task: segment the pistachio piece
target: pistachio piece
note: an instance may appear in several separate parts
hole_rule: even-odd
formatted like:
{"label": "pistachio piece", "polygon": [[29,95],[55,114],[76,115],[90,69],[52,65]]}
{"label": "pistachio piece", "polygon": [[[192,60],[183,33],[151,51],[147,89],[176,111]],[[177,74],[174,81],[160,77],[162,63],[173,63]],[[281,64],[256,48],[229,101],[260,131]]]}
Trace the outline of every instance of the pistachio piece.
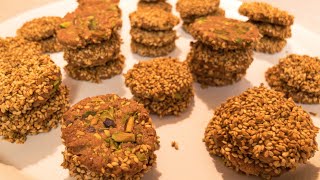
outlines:
{"label": "pistachio piece", "polygon": [[141,160],[141,162],[147,160],[146,155],[142,153],[138,152],[137,151],[136,155],[140,162]]}
{"label": "pistachio piece", "polygon": [[107,110],[102,111],[100,115],[100,119],[104,120],[108,118],[109,119],[114,120],[114,110],[112,107]]}
{"label": "pistachio piece", "polygon": [[117,142],[134,142],[135,140],[135,135],[132,133],[119,132],[119,133],[112,134],[112,139]]}
{"label": "pistachio piece", "polygon": [[108,137],[112,136],[111,135],[109,130],[104,130],[104,134]]}
{"label": "pistachio piece", "polygon": [[82,119],[85,119],[86,118],[90,115],[95,116],[96,114],[96,112],[94,111],[87,111],[82,115]]}
{"label": "pistachio piece", "polygon": [[126,132],[132,132],[134,125],[134,118],[135,117],[131,116],[128,121],[126,127]]}
{"label": "pistachio piece", "polygon": [[63,28],[68,28],[71,24],[71,22],[64,22],[60,24],[60,27]]}

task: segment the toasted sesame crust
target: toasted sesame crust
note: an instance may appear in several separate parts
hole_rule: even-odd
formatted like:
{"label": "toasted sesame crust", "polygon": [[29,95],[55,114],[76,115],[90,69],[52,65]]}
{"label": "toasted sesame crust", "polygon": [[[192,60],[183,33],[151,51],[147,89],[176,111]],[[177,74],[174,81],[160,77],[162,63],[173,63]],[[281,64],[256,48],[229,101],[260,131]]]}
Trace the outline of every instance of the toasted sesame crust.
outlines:
{"label": "toasted sesame crust", "polygon": [[108,79],[116,75],[121,74],[122,71],[124,67],[125,58],[121,54],[120,56],[113,60],[109,61],[104,65],[91,67],[84,67],[74,66],[70,64],[66,65],[64,68],[67,74],[72,78],[79,80],[90,81],[95,83],[99,83],[104,79]]}
{"label": "toasted sesame crust", "polygon": [[155,162],[156,155],[153,152],[159,148],[159,142],[151,119],[146,109],[140,104],[132,100],[128,100],[113,94],[91,97],[85,99],[76,104],[68,111],[64,115],[62,129],[62,138],[66,148],[64,155],[64,162],[62,166],[70,170],[70,174],[78,179],[84,179],[84,177],[98,179],[134,179],[143,175]]}
{"label": "toasted sesame crust", "polygon": [[292,99],[283,98],[283,94],[261,86],[249,89],[240,95],[229,99],[219,107],[215,111],[214,115],[207,127],[205,131],[204,141],[210,154],[214,155],[221,156],[227,165],[247,174],[252,175],[261,176],[269,179],[273,176],[278,176],[287,171],[295,169],[299,163],[306,163],[308,159],[314,156],[317,147],[316,136],[319,129],[315,127],[308,113],[294,103]]}
{"label": "toasted sesame crust", "polygon": [[41,46],[43,52],[46,53],[52,53],[61,52],[63,50],[63,46],[57,41],[56,37],[53,37],[39,41],[37,41]]}
{"label": "toasted sesame crust", "polygon": [[177,11],[180,13],[181,18],[187,18],[191,16],[204,16],[215,12],[219,8],[220,0],[178,0],[176,6]]}
{"label": "toasted sesame crust", "polygon": [[270,86],[274,89],[278,91],[282,92],[288,97],[292,97],[294,101],[299,103],[316,104],[320,104],[320,59],[315,57],[311,57],[306,55],[300,55],[292,54],[282,59],[281,58],[279,64],[269,69],[266,73],[266,79]]}
{"label": "toasted sesame crust", "polygon": [[289,38],[292,36],[291,31],[291,27],[289,26],[285,26],[273,24],[261,22],[253,21],[250,20],[247,22],[251,23],[256,26],[259,30],[260,34],[265,35],[271,37],[280,38],[282,39]]}
{"label": "toasted sesame crust", "polygon": [[138,10],[130,14],[130,18],[131,26],[148,30],[162,31],[166,30],[170,30],[179,23],[179,18],[175,16],[171,13],[161,9],[145,9],[141,10]]}
{"label": "toasted sesame crust", "polygon": [[132,52],[141,55],[139,56],[152,57],[158,57],[167,55],[171,52],[176,48],[175,42],[170,43],[166,45],[158,47],[156,46],[148,46],[138,43],[133,40],[131,42],[131,48]]}
{"label": "toasted sesame crust", "polygon": [[63,113],[69,108],[68,90],[65,86],[61,85],[57,91],[57,93],[52,96],[46,103],[42,105],[27,111],[23,114],[16,114],[8,113],[0,117],[0,136],[3,136],[3,139],[13,143],[24,143],[26,140],[28,135],[35,135],[41,133],[50,131],[52,128],[56,128],[61,121]]}
{"label": "toasted sesame crust", "polygon": [[45,17],[37,18],[27,22],[23,24],[21,28],[17,30],[17,34],[28,40],[33,41],[39,41],[47,39],[52,37],[55,36],[55,35],[60,23],[61,23],[62,19],[61,17],[51,16],[47,16]]}
{"label": "toasted sesame crust", "polygon": [[171,43],[172,45],[177,38],[176,31],[171,30],[169,31],[149,31],[138,28],[133,28],[135,27],[131,28],[130,33],[133,41],[148,46],[155,46],[159,47],[160,46],[164,46]]}
{"label": "toasted sesame crust", "polygon": [[[128,70],[128,72],[124,75],[125,79],[125,83],[130,89],[135,96],[149,98],[159,99],[163,99],[163,96],[167,97],[169,96],[175,98],[176,94],[192,86],[193,81],[192,76],[189,70],[187,65],[179,61],[175,58],[165,57],[162,58],[157,58],[139,63],[134,65],[132,69]],[[150,84],[152,81],[152,85]]]}
{"label": "toasted sesame crust", "polygon": [[57,37],[59,42],[64,46],[68,48],[75,48],[73,49],[84,47],[89,44],[94,43],[99,43],[106,40],[110,39],[115,32],[122,26],[122,22],[120,18],[120,13],[118,7],[113,4],[100,3],[90,6],[85,6],[85,8],[81,7],[77,8],[74,12],[68,14],[64,17],[63,21],[60,25],[61,29],[57,33]]}
{"label": "toasted sesame crust", "polygon": [[160,1],[148,2],[144,1],[140,1],[137,6],[138,10],[151,8],[156,8],[164,10],[168,12],[171,12],[172,10],[172,5],[166,2],[164,1],[166,0],[158,0]]}
{"label": "toasted sesame crust", "polygon": [[197,19],[191,26],[191,34],[198,40],[213,47],[215,49],[239,49],[251,47],[252,43],[256,42],[260,39],[260,35],[258,29],[253,25],[249,23],[244,22],[237,20],[222,17],[214,16],[209,16]]}
{"label": "toasted sesame crust", "polygon": [[266,36],[263,36],[259,41],[254,44],[253,48],[255,51],[264,53],[273,54],[280,52],[286,46],[287,42],[285,39],[274,38]]}
{"label": "toasted sesame crust", "polygon": [[249,17],[249,19],[256,21],[260,21],[275,24],[287,26],[292,25],[294,21],[294,16],[290,15],[287,11],[283,11],[266,3],[260,2],[246,2],[241,5],[239,9],[239,13],[245,16]]}
{"label": "toasted sesame crust", "polygon": [[120,35],[116,34],[111,38],[112,39],[99,43],[101,44],[90,44],[83,48],[73,49],[65,49],[64,52],[64,58],[67,62],[73,66],[85,67],[89,67],[105,65],[107,62],[112,60],[119,54],[121,42]]}
{"label": "toasted sesame crust", "polygon": [[8,38],[3,41],[3,46],[0,47],[0,100],[0,116],[8,112],[15,114],[22,114],[34,107],[36,107],[45,104],[46,102],[57,89],[57,88],[61,82],[61,75],[60,68],[56,65],[54,63],[48,55],[41,55],[40,46],[22,39]]}

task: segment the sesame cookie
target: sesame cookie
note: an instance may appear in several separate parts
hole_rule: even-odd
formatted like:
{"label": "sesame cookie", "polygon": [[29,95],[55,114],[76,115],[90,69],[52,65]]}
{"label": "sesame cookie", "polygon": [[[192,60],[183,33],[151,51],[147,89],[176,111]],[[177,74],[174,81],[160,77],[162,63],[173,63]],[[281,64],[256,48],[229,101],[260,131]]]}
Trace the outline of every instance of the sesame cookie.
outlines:
{"label": "sesame cookie", "polygon": [[246,16],[250,19],[256,21],[260,21],[275,24],[287,26],[292,25],[294,21],[294,16],[290,15],[288,12],[284,11],[272,6],[269,4],[262,2],[245,2],[240,6],[239,11],[240,14]]}
{"label": "sesame cookie", "polygon": [[14,113],[7,113],[0,117],[0,136],[3,136],[3,139],[13,143],[24,143],[26,140],[28,135],[35,135],[41,133],[50,131],[52,128],[56,128],[61,121],[63,113],[69,108],[68,90],[65,86],[61,85],[57,88],[57,92],[51,95],[50,99],[44,104],[27,111],[22,114]]}
{"label": "sesame cookie", "polygon": [[61,75],[60,68],[51,60],[50,56],[40,54],[39,46],[21,39],[8,38],[4,40],[4,46],[0,47],[0,111],[0,117],[6,113],[21,114],[25,113],[32,108],[45,104],[48,99],[54,94],[61,81]]}
{"label": "sesame cookie", "polygon": [[56,35],[56,31],[59,27],[59,25],[62,21],[62,18],[54,16],[47,16],[45,17],[37,18],[27,22],[23,24],[21,28],[17,30],[17,34],[30,41],[39,41],[47,39],[52,37]]}
{"label": "sesame cookie", "polygon": [[310,115],[299,106],[294,103],[292,99],[283,98],[283,94],[261,86],[248,89],[240,95],[229,99],[215,110],[214,114],[205,131],[204,141],[210,154],[222,157],[226,165],[246,174],[251,175],[260,176],[266,179],[269,179],[274,176],[278,176],[290,170],[294,170],[301,163],[306,163],[308,159],[312,158],[317,150],[316,136],[319,130],[313,123]]}
{"label": "sesame cookie", "polygon": [[110,40],[108,40],[104,41],[99,44],[90,44],[83,48],[73,49],[65,49],[64,52],[64,58],[69,64],[73,66],[86,67],[90,67],[95,66],[104,65],[109,61],[114,59],[114,57],[118,55],[120,51],[121,40],[119,35],[116,32]]}
{"label": "sesame cookie", "polygon": [[178,0],[176,6],[177,11],[179,12],[182,19],[187,18],[191,16],[202,16],[214,13],[219,8],[220,0]]}
{"label": "sesame cookie", "polygon": [[282,92],[288,97],[292,97],[295,102],[301,103],[312,104],[316,104],[320,103],[320,59],[316,57],[312,57],[305,55],[300,55],[292,54],[282,59],[281,58],[279,64],[269,69],[266,73],[266,79],[270,86],[274,89],[278,91]]}
{"label": "sesame cookie", "polygon": [[110,39],[115,32],[122,26],[122,22],[119,17],[119,13],[117,9],[111,10],[100,9],[100,6],[93,6],[90,8],[78,8],[74,12],[70,13],[65,16],[63,21],[60,25],[61,29],[57,33],[57,37],[59,42],[65,47],[74,49],[84,47],[89,44],[95,43],[99,43],[106,40]]}
{"label": "sesame cookie", "polygon": [[77,179],[141,179],[142,176],[155,165],[156,157],[154,151],[159,150],[159,141],[151,119],[146,109],[140,104],[132,100],[128,100],[113,94],[91,97],[82,100],[76,104],[68,111],[64,115],[62,129],[62,138],[66,147],[63,153],[64,159],[62,166],[69,170],[69,174]]}
{"label": "sesame cookie", "polygon": [[130,14],[130,18],[131,26],[139,28],[148,30],[161,31],[170,30],[179,23],[179,18],[175,16],[171,13],[161,9],[145,9],[141,10],[138,10]]}
{"label": "sesame cookie", "polygon": [[166,2],[164,1],[166,0],[158,0],[160,1],[152,2],[140,1],[137,6],[138,10],[148,9],[151,8],[155,8],[164,10],[168,12],[171,12],[172,10],[172,5]]}
{"label": "sesame cookie", "polygon": [[137,100],[145,105],[146,108],[151,112],[157,114],[161,116],[174,114],[174,116],[185,110],[190,103],[193,97],[193,91],[192,84],[193,82],[192,75],[189,70],[187,65],[181,62],[174,58],[157,58],[147,61],[138,63],[124,75],[125,77],[125,83],[127,87],[129,87],[132,93]]}
{"label": "sesame cookie", "polygon": [[213,47],[215,49],[240,49],[249,47],[260,39],[260,35],[258,29],[253,25],[249,23],[244,22],[237,20],[222,17],[212,16],[207,16],[209,17],[200,18],[195,21],[191,26],[191,34],[198,40]]}
{"label": "sesame cookie", "polygon": [[37,41],[41,46],[42,51],[45,53],[50,53],[61,52],[63,50],[63,46],[59,43],[56,37],[53,37],[39,41]]}
{"label": "sesame cookie", "polygon": [[286,46],[287,42],[285,39],[276,38],[265,36],[263,36],[259,41],[254,44],[253,49],[258,52],[273,54],[280,52]]}
{"label": "sesame cookie", "polygon": [[124,63],[125,59],[124,56],[120,55],[120,56],[113,60],[110,60],[104,65],[89,67],[84,67],[74,66],[70,64],[66,65],[64,68],[67,74],[72,78],[79,80],[89,81],[97,83],[99,83],[104,79],[108,79],[116,75],[121,74],[122,71],[124,67]]}
{"label": "sesame cookie", "polygon": [[133,28],[135,27],[131,28],[130,33],[133,41],[148,46],[163,46],[174,43],[174,42],[177,38],[176,31],[172,30],[168,31],[149,31],[138,28]]}
{"label": "sesame cookie", "polygon": [[285,26],[273,24],[261,22],[253,21],[251,20],[247,22],[249,22],[256,26],[259,30],[260,34],[265,35],[270,37],[281,38],[281,39],[290,38],[292,35],[291,31],[291,27],[289,26]]}
{"label": "sesame cookie", "polygon": [[131,48],[132,52],[141,55],[139,56],[152,57],[156,57],[168,55],[171,52],[176,48],[175,42],[173,42],[163,46],[147,46],[143,44],[138,43],[133,40],[131,42]]}

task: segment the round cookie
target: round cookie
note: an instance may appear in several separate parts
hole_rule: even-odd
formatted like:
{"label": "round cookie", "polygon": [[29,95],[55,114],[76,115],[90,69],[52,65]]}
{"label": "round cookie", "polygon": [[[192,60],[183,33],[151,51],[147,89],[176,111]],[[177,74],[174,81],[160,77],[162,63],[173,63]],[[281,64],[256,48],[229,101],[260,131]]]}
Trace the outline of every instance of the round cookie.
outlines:
{"label": "round cookie", "polygon": [[172,30],[168,31],[149,31],[138,28],[133,28],[135,27],[131,28],[130,33],[133,41],[148,46],[155,46],[159,47],[160,46],[164,46],[174,42],[177,38],[176,31]]}
{"label": "round cookie", "polygon": [[289,170],[293,170],[301,163],[306,163],[308,159],[314,156],[317,146],[316,138],[319,128],[315,127],[309,114],[291,100],[283,97],[283,94],[262,86],[249,89],[240,95],[229,99],[216,109],[213,117],[206,128],[205,133],[204,141],[210,154],[215,155],[222,156],[227,166],[230,166],[237,170],[245,173],[249,175],[254,175],[269,179],[274,176],[278,176]]}
{"label": "round cookie", "polygon": [[237,20],[214,16],[207,16],[209,17],[200,18],[195,21],[191,26],[191,34],[198,40],[213,47],[215,49],[240,49],[249,47],[260,39],[260,35],[258,29],[253,25],[249,23],[244,22]]}
{"label": "round cookie", "polygon": [[274,89],[278,91],[282,92],[288,97],[292,97],[295,102],[311,104],[316,103],[320,103],[320,59],[315,57],[311,57],[306,55],[300,55],[292,54],[282,59],[281,58],[279,64],[269,69],[266,73],[266,79],[270,86]]}
{"label": "round cookie", "polygon": [[293,24],[294,20],[294,16],[293,16],[287,13],[289,12],[283,11],[266,3],[262,2],[245,2],[240,6],[239,11],[240,14],[246,16],[250,19],[255,21],[259,21],[286,26],[289,26]]}
{"label": "round cookie", "polygon": [[273,54],[280,52],[286,46],[287,42],[285,39],[274,38],[266,36],[263,36],[259,41],[254,44],[253,48],[255,51],[264,53]]}
{"label": "round cookie", "polygon": [[191,16],[204,16],[216,12],[219,7],[220,1],[221,0],[178,0],[176,6],[177,11],[179,12],[182,19],[187,18]]}
{"label": "round cookie", "polygon": [[0,54],[2,58],[0,60],[0,111],[0,117],[4,114],[9,112],[15,114],[19,114],[24,113],[32,108],[45,104],[46,102],[57,89],[57,87],[61,82],[61,74],[60,69],[51,59],[48,55],[41,55],[37,45],[33,46],[33,42],[29,47],[23,40],[15,40],[10,38],[5,40],[5,46],[0,48]]}
{"label": "round cookie", "polygon": [[159,143],[154,126],[147,110],[140,104],[132,100],[128,100],[113,94],[105,95],[87,98],[74,105],[70,110],[66,112],[63,118],[64,122],[62,126],[62,138],[66,148],[63,154],[64,158],[63,167],[69,170],[69,174],[77,179],[141,179],[142,176],[155,165],[156,156],[153,152],[159,149]]}
{"label": "round cookie", "polygon": [[138,63],[124,75],[125,77],[125,83],[130,89],[135,98],[139,100],[139,102],[143,103],[148,110],[153,113],[157,114],[161,116],[174,114],[176,115],[185,110],[190,103],[193,97],[193,90],[192,85],[193,81],[192,76],[186,64],[178,61],[176,58],[157,58],[147,61]]}
{"label": "round cookie", "polygon": [[65,86],[61,85],[57,87],[57,92],[51,95],[50,99],[44,104],[27,111],[23,114],[7,113],[0,118],[0,136],[3,136],[3,139],[13,143],[24,143],[26,140],[28,135],[35,135],[41,133],[50,131],[52,128],[56,128],[61,121],[63,113],[69,108],[68,90]]}
{"label": "round cookie", "polygon": [[141,10],[151,8],[155,8],[164,10],[168,12],[171,12],[172,10],[172,5],[168,3],[164,0],[158,0],[160,1],[153,2],[139,1],[139,2],[137,6],[138,10]]}
{"label": "round cookie", "polygon": [[119,35],[115,34],[111,39],[100,43],[101,44],[90,44],[83,48],[73,49],[65,49],[64,52],[64,58],[69,64],[73,66],[86,67],[98,66],[105,65],[108,61],[113,60],[116,55],[119,54],[120,50],[121,40]]}
{"label": "round cookie", "polygon": [[160,9],[145,9],[141,10],[138,10],[130,14],[130,18],[131,26],[151,31],[151,30],[158,31],[173,30],[171,29],[179,23],[179,18],[175,16],[170,12]]}
{"label": "round cookie", "polygon": [[131,48],[132,52],[141,55],[139,56],[152,57],[156,57],[168,55],[170,53],[176,48],[175,42],[170,43],[166,45],[158,47],[159,46],[148,46],[138,43],[133,40],[131,42]]}
{"label": "round cookie", "polygon": [[27,22],[19,29],[17,30],[17,34],[28,40],[33,41],[39,41],[47,39],[52,37],[56,35],[56,30],[59,28],[59,24],[62,22],[62,18],[54,16],[47,16],[45,17],[37,18]]}
{"label": "round cookie", "polygon": [[109,61],[104,65],[89,67],[84,67],[74,66],[70,64],[66,65],[64,68],[66,72],[71,78],[79,80],[90,81],[92,82],[99,83],[104,79],[108,79],[116,75],[121,74],[122,71],[124,67],[125,58],[121,55],[115,59]]}
{"label": "round cookie", "polygon": [[249,20],[248,22],[256,26],[259,30],[260,34],[265,35],[270,37],[281,38],[281,39],[290,38],[292,35],[291,31],[291,27],[289,26],[285,26],[272,24],[268,23],[260,22]]}

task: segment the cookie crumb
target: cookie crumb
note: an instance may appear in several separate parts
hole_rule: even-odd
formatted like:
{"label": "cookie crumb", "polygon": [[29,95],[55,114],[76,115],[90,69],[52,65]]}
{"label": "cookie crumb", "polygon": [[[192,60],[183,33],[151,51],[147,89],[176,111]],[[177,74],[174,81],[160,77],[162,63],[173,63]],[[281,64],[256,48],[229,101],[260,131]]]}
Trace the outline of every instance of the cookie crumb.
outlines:
{"label": "cookie crumb", "polygon": [[177,142],[173,141],[171,144],[171,146],[175,148],[177,150],[179,150],[179,147]]}

